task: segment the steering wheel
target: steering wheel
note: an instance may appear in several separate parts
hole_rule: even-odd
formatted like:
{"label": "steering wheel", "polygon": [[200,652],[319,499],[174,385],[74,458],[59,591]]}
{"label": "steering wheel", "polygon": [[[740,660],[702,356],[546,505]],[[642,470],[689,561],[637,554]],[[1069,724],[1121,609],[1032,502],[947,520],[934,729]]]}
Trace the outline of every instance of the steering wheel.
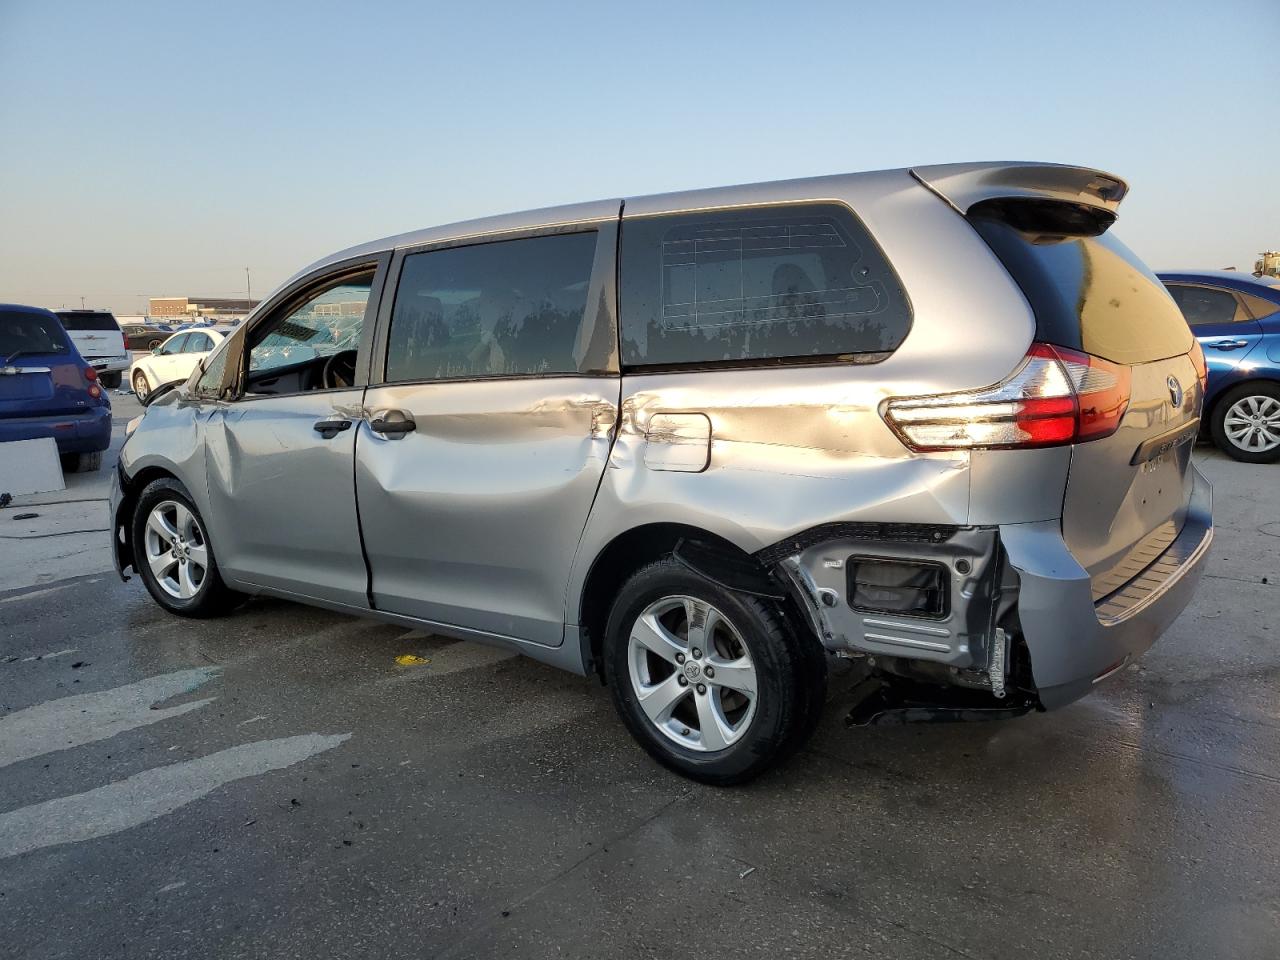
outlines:
{"label": "steering wheel", "polygon": [[354,385],[356,374],[355,365],[358,351],[351,349],[337,352],[329,356],[323,365],[321,377],[323,386],[329,389],[350,387]]}

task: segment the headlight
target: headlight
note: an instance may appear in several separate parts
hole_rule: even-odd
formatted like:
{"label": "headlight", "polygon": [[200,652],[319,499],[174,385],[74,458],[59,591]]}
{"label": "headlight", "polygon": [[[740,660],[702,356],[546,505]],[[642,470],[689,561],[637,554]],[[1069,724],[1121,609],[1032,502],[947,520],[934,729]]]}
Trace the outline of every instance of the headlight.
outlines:
{"label": "headlight", "polygon": [[126,439],[134,433],[142,421],[144,415],[140,415],[133,418],[126,423],[125,434]]}

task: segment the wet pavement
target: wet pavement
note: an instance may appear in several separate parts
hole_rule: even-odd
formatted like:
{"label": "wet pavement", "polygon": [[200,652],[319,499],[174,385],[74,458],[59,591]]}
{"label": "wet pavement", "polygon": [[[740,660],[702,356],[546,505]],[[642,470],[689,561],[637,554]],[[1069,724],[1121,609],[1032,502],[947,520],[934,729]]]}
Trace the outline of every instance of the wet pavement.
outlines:
{"label": "wet pavement", "polygon": [[984,724],[846,730],[843,724],[855,675],[837,667],[824,722],[807,750],[783,768],[744,788],[711,789],[660,770],[628,739],[601,686],[503,652],[271,600],[256,600],[225,621],[182,621],[160,613],[139,583],[96,572],[0,592],[0,956],[17,958],[260,957],[670,957],[688,951],[706,956],[903,957],[1280,957],[1280,469],[1236,464],[1203,447],[1197,453],[1216,486],[1217,539],[1209,572],[1194,603],[1149,655],[1080,703],[1058,713]]}

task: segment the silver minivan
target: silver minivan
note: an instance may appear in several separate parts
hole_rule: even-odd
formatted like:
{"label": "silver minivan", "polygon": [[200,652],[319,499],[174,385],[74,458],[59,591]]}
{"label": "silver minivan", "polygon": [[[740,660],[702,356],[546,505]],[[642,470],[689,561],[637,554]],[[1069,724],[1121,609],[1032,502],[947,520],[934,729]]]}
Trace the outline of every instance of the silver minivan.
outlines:
{"label": "silver minivan", "polygon": [[315,263],[275,292],[178,388],[156,391],[123,447],[112,500],[115,562],[138,573],[160,606],[185,617],[230,613],[246,595],[267,594],[500,646],[608,683],[621,718],[647,752],[681,773],[711,783],[743,782],[803,744],[824,707],[828,654],[862,661],[872,685],[860,720],[996,718],[1067,705],[1144,652],[1190,601],[1212,538],[1210,487],[1191,461],[1205,384],[1204,357],[1165,288],[1109,230],[1127,185],[1096,170],[1047,164],[989,163],[925,167],[594,202],[437,227],[355,247]]}

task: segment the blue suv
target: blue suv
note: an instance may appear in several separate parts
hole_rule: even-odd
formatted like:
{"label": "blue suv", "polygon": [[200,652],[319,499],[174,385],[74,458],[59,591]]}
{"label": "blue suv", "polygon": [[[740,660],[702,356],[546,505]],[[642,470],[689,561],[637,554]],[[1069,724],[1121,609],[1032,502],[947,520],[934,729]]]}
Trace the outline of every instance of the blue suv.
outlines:
{"label": "blue suv", "polygon": [[1203,415],[1209,433],[1220,450],[1238,460],[1256,463],[1280,461],[1280,281],[1225,271],[1167,272],[1159,274],[1202,346],[1207,361],[1209,380]]}
{"label": "blue suv", "polygon": [[97,371],[80,356],[55,313],[36,307],[0,304],[0,442],[45,438],[54,438],[65,470],[76,473],[98,469],[111,437],[111,403],[98,381]]}

